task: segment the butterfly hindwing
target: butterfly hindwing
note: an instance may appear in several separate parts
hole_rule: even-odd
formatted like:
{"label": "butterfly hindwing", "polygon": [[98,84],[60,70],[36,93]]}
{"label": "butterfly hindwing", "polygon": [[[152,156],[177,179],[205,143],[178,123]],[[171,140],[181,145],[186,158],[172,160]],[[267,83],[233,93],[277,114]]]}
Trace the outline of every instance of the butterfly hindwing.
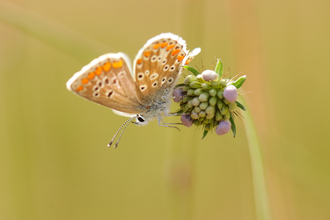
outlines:
{"label": "butterfly hindwing", "polygon": [[122,112],[136,114],[144,111],[140,110],[142,93],[137,88],[133,78],[132,77],[128,58],[124,53],[111,54],[106,54],[94,60],[89,64],[82,68],[82,70],[76,73],[67,83],[68,89],[78,95],[102,105],[103,105]]}

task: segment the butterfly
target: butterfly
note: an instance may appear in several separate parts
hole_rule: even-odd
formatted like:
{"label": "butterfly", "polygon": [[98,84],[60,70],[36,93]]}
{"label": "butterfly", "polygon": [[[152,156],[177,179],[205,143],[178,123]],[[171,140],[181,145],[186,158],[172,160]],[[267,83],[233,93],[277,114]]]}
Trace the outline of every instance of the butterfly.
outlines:
{"label": "butterfly", "polygon": [[[130,122],[140,125],[146,125],[151,120],[158,118],[158,123],[160,126],[173,127],[164,123],[162,120],[164,116],[170,116],[169,111],[172,95],[172,91],[184,65],[188,64],[202,49],[197,48],[190,52],[186,49],[186,42],[180,37],[171,33],[164,33],[150,39],[138,52],[133,63],[133,72],[129,57],[123,53],[109,53],[96,58],[74,75],[67,83],[67,88],[75,94],[94,102],[111,108],[116,114],[130,117],[119,129],[111,141],[107,146],[110,146],[120,130],[124,127],[123,131]],[[117,148],[122,132],[115,146]],[[131,121],[136,118],[135,122]]]}

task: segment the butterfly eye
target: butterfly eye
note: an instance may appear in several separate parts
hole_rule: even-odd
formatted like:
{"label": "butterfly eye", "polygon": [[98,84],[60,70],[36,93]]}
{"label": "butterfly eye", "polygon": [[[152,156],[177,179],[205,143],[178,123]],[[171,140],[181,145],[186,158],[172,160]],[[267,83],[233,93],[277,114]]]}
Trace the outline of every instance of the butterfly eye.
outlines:
{"label": "butterfly eye", "polygon": [[143,116],[138,114],[137,116],[136,114],[136,120],[135,124],[141,126],[147,125],[148,124],[148,120]]}
{"label": "butterfly eye", "polygon": [[146,121],[145,120],[141,115],[137,115],[137,120],[142,123]]}

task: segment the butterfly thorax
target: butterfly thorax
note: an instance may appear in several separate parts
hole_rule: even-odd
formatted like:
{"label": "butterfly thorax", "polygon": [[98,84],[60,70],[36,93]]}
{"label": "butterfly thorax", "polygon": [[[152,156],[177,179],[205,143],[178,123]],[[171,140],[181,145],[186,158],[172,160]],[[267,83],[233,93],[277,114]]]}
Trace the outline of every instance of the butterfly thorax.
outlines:
{"label": "butterfly thorax", "polygon": [[146,103],[144,106],[145,112],[141,114],[143,116],[149,121],[159,117],[162,118],[167,114],[170,107],[170,98],[168,97],[162,96],[161,98],[144,100],[144,103]]}

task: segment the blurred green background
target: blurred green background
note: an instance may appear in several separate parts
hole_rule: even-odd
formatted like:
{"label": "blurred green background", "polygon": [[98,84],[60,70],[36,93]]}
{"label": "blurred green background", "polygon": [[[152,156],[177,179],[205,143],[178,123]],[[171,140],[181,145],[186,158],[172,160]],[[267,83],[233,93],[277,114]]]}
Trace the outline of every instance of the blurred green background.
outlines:
{"label": "blurred green background", "polygon": [[[329,67],[330,53],[330,2],[326,0],[306,1],[290,0],[266,1],[194,0],[142,1],[114,0],[76,1],[66,0],[48,1],[26,0],[5,1],[0,0],[0,218],[5,220],[38,219],[170,219],[257,219],[254,196],[250,156],[243,121],[237,120],[237,137],[233,138],[231,134],[220,137],[213,133],[201,140],[202,130],[182,127],[181,133],[174,129],[159,127],[156,121],[145,127],[128,126],[117,150],[105,147],[125,119],[114,114],[111,110],[80,98],[67,91],[65,84],[70,77],[93,59],[105,53],[122,51],[128,54],[132,60],[148,39],[164,32],[171,32],[181,36],[187,41],[189,50],[200,46],[203,52],[194,59],[192,66],[211,68],[216,56],[222,59],[231,76],[241,73],[248,76],[242,90],[249,92],[245,97],[256,126],[262,152],[271,213],[274,220],[299,219],[330,219],[329,104],[328,100],[329,88],[325,84],[330,81]],[[178,122],[179,118],[166,118],[165,122]]]}

